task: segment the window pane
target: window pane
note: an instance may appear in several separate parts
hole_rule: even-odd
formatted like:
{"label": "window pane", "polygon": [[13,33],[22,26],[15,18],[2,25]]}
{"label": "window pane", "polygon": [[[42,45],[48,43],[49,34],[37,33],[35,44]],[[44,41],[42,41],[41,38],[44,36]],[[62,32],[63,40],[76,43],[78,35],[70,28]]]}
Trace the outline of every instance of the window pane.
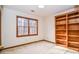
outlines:
{"label": "window pane", "polygon": [[28,19],[24,19],[24,26],[28,26]]}
{"label": "window pane", "polygon": [[23,35],[28,35],[28,27],[24,27],[23,31]]}
{"label": "window pane", "polygon": [[18,35],[22,35],[23,33],[22,28],[24,27],[18,27]]}
{"label": "window pane", "polygon": [[18,26],[22,26],[22,18],[18,18]]}
{"label": "window pane", "polygon": [[22,18],[18,18],[18,35],[28,35],[28,19]]}
{"label": "window pane", "polygon": [[29,23],[30,21],[30,26],[36,27],[37,26],[37,22],[34,20],[30,20]]}
{"label": "window pane", "polygon": [[34,27],[30,27],[30,34],[37,34],[37,30],[36,29],[38,28]]}
{"label": "window pane", "polygon": [[28,26],[28,19],[22,18],[18,18],[18,26]]}
{"label": "window pane", "polygon": [[37,21],[35,20],[29,20],[30,26],[29,24],[30,28],[30,34],[37,34]]}

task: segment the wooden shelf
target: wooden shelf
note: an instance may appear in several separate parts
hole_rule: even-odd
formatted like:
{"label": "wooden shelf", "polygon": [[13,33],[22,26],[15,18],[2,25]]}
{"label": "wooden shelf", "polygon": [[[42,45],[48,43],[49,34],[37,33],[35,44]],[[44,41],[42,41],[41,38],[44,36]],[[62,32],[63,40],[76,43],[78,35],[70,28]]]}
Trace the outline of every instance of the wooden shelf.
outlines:
{"label": "wooden shelf", "polygon": [[0,51],[3,47],[4,46],[0,46]]}
{"label": "wooden shelf", "polygon": [[66,36],[66,34],[57,34],[55,35],[62,36]]}
{"label": "wooden shelf", "polygon": [[79,30],[71,29],[68,31],[79,31]]}
{"label": "wooden shelf", "polygon": [[75,44],[79,44],[79,42],[69,41],[69,43]]}
{"label": "wooden shelf", "polygon": [[64,39],[58,39],[56,40],[63,41],[67,41]]}
{"label": "wooden shelf", "polygon": [[72,42],[68,42],[69,47],[71,47],[78,48],[79,50],[79,42],[74,42],[70,41]]}
{"label": "wooden shelf", "polygon": [[75,15],[67,17],[70,19],[74,18],[79,17],[79,15]]}
{"label": "wooden shelf", "polygon": [[68,48],[79,52],[79,49],[77,48],[72,47],[68,46]]}
{"label": "wooden shelf", "polygon": [[66,31],[66,29],[55,29],[58,31]]}
{"label": "wooden shelf", "polygon": [[56,21],[59,21],[66,20],[66,17],[64,17],[56,19]]}
{"label": "wooden shelf", "polygon": [[67,25],[77,25],[78,24],[79,26],[79,23],[70,23]]}
{"label": "wooden shelf", "polygon": [[79,37],[79,35],[67,35],[70,37]]}
{"label": "wooden shelf", "polygon": [[2,47],[1,45],[0,48]]}
{"label": "wooden shelf", "polygon": [[58,26],[67,25],[65,24],[55,24]]}

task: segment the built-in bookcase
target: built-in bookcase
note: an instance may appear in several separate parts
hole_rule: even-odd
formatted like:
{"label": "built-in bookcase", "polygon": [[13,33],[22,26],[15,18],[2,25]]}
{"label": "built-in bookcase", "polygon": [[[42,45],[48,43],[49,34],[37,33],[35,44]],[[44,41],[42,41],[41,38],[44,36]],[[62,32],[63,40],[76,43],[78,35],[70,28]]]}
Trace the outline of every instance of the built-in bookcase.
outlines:
{"label": "built-in bookcase", "polygon": [[79,12],[78,11],[75,11],[67,13],[60,15],[59,15],[55,17],[56,21],[56,44],[61,45],[65,47],[72,48],[78,51],[79,51]]}
{"label": "built-in bookcase", "polygon": [[58,44],[62,44],[60,45],[66,46],[66,14],[62,14],[64,15],[56,16],[56,43]]}

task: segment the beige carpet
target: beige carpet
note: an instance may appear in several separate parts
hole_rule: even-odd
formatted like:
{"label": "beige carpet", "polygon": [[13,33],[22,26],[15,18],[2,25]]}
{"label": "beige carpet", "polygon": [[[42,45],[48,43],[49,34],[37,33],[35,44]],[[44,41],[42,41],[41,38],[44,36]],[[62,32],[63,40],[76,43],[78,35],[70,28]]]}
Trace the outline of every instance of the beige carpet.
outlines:
{"label": "beige carpet", "polygon": [[41,42],[31,44],[18,47],[14,48],[7,49],[0,52],[2,54],[79,54],[79,52],[78,52],[71,50],[61,47],[55,45],[55,44],[43,41]]}

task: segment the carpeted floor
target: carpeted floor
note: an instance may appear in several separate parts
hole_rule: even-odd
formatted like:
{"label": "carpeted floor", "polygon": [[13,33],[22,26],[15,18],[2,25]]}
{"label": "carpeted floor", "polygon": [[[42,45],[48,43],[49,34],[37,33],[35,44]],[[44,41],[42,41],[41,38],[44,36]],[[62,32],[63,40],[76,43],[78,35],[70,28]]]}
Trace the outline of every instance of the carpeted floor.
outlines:
{"label": "carpeted floor", "polygon": [[2,54],[79,54],[79,52],[78,52],[68,49],[58,46],[55,45],[55,44],[43,41],[40,42],[31,44],[18,47],[7,49],[0,52]]}

